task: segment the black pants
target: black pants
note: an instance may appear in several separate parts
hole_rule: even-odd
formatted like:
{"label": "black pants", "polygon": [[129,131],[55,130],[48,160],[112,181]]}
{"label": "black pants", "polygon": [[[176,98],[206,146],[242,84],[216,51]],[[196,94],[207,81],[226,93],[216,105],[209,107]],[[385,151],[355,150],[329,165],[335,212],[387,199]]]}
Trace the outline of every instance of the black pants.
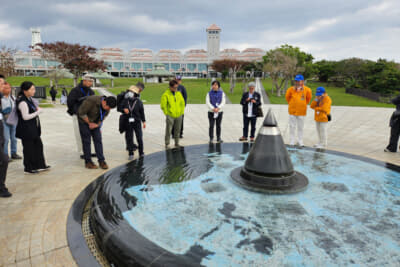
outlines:
{"label": "black pants", "polygon": [[389,144],[387,147],[387,149],[393,152],[396,152],[397,150],[398,143],[400,134],[400,118],[398,119],[394,119],[391,123],[391,131]]}
{"label": "black pants", "polygon": [[79,122],[79,128],[82,141],[82,145],[84,154],[84,158],[86,163],[91,162],[91,138],[93,138],[94,146],[96,154],[97,157],[99,162],[101,162],[105,161],[105,159],[103,153],[103,149],[101,132],[100,127],[91,130],[88,124]]}
{"label": "black pants", "polygon": [[3,152],[4,150],[4,137],[3,133],[4,129],[3,123],[0,119],[0,150],[1,148],[0,157],[0,190],[2,190],[6,188],[5,184],[7,171],[8,167],[8,155],[7,155]]}
{"label": "black pants", "polygon": [[219,112],[218,115],[218,116],[215,120],[214,116],[214,112],[208,112],[209,126],[209,135],[210,139],[213,139],[214,133],[214,124],[216,124],[216,131],[217,139],[219,140],[221,137],[221,123],[223,115],[223,112]]}
{"label": "black pants", "polygon": [[23,151],[23,162],[25,171],[30,171],[35,170],[42,169],[46,167],[46,165],[43,152],[43,145],[40,137],[36,137],[38,138],[30,139],[22,139]]}
{"label": "black pants", "polygon": [[134,147],[133,133],[135,132],[136,138],[138,145],[139,150],[139,154],[143,154],[143,145],[142,130],[142,126],[140,121],[136,121],[134,122],[129,124],[125,132],[125,137],[127,148],[129,155],[133,155]]}
{"label": "black pants", "polygon": [[[182,124],[181,125],[180,136],[183,136],[183,132],[184,122],[184,115],[182,115]],[[172,127],[171,134],[173,137],[174,135],[174,127]]]}
{"label": "black pants", "polygon": [[254,138],[256,127],[256,123],[257,117],[247,117],[245,114],[243,117],[243,125],[244,123],[243,130],[243,136],[247,138],[248,136],[248,131],[249,123],[251,123],[251,130],[250,137],[253,138]]}

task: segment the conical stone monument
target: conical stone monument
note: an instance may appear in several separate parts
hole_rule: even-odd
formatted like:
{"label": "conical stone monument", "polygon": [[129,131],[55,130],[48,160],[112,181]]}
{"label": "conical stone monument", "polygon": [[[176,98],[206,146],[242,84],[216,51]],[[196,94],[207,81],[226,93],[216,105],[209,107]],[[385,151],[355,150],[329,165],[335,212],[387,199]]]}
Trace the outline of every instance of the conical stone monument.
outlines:
{"label": "conical stone monument", "polygon": [[250,190],[264,192],[274,194],[278,194],[295,193],[306,189],[308,182],[307,177],[300,173],[294,170],[291,160],[278,127],[275,117],[270,109],[264,120],[263,124],[250,151],[244,166],[234,169],[231,173],[232,179],[238,184]]}

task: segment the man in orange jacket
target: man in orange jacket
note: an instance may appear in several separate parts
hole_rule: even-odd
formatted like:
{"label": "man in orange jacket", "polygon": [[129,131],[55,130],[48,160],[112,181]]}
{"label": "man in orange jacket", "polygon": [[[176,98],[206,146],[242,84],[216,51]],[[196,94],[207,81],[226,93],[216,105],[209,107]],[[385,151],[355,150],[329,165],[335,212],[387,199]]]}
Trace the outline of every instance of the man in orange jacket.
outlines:
{"label": "man in orange jacket", "polygon": [[316,91],[316,97],[314,101],[310,105],[311,108],[315,110],[315,116],[316,126],[319,142],[314,146],[317,148],[326,148],[327,144],[327,133],[328,115],[330,115],[331,109],[331,104],[332,102],[330,97],[328,96],[324,87],[318,87]]}
{"label": "man in orange jacket", "polygon": [[303,139],[304,117],[305,118],[307,111],[307,104],[310,102],[312,95],[311,89],[304,85],[304,77],[301,75],[296,75],[294,81],[295,79],[295,85],[289,88],[286,93],[286,99],[288,103],[289,118],[290,140],[290,145],[295,145],[295,131],[297,126],[298,143],[300,146],[304,146]]}

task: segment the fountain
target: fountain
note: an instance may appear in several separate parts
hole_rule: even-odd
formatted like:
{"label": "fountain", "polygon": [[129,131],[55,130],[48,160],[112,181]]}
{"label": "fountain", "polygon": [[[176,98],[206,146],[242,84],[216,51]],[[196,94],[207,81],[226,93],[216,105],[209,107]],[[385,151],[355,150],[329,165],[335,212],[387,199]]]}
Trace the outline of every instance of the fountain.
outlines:
{"label": "fountain", "polygon": [[285,146],[276,121],[271,109],[270,109],[265,118],[261,129],[249,154],[244,166],[234,169],[231,174],[232,179],[240,185],[252,190],[275,194],[294,193],[304,190],[308,184],[308,179],[301,173],[294,171],[293,166]]}
{"label": "fountain", "polygon": [[200,145],[171,149],[149,155],[107,172],[81,193],[70,212],[67,228],[69,246],[79,266],[118,266],[349,266],[397,266],[400,260],[400,167],[343,153],[305,148],[301,149],[284,147],[273,113],[268,112],[254,144],[242,143]]}

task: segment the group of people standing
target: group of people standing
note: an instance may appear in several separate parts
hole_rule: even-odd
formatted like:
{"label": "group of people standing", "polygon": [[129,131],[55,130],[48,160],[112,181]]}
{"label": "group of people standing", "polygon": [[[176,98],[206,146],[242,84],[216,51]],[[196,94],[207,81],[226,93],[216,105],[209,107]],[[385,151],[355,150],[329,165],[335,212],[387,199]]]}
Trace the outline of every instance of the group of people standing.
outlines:
{"label": "group of people standing", "polygon": [[[144,88],[144,84],[140,82],[130,87],[116,98],[112,96],[97,96],[92,89],[93,81],[90,76],[85,75],[77,86],[72,89],[67,99],[68,112],[72,117],[78,150],[82,152],[81,158],[85,160],[85,167],[89,169],[108,168],[104,155],[101,129],[104,121],[111,109],[116,108],[121,113],[119,121],[119,132],[125,134],[126,149],[128,153],[128,159],[132,161],[135,150],[139,149],[139,157],[144,157],[143,136],[142,128],[146,128],[146,120],[143,103],[140,99],[140,95]],[[9,85],[5,82],[4,77],[0,76],[1,107],[0,118],[3,122],[0,126],[0,132],[4,133],[0,138],[0,148],[6,153],[0,153],[0,196],[11,196],[4,184],[8,163],[8,142],[11,141],[11,159],[21,159],[17,153],[15,136],[22,141],[25,172],[30,173],[36,173],[51,168],[46,163],[44,158],[39,115],[42,111],[37,102],[32,98],[35,93],[35,85],[30,82],[21,83],[21,89],[16,99],[11,96]],[[186,88],[181,84],[181,76],[169,82],[169,88],[162,94],[160,107],[166,117],[165,140],[165,146],[169,148],[171,136],[174,140],[175,147],[180,147],[179,141],[183,136],[183,122],[187,98]],[[312,97],[311,89],[304,85],[304,77],[298,74],[295,78],[295,84],[287,90],[286,97],[289,107],[290,144],[303,146],[303,130],[307,107]],[[248,141],[250,123],[250,141],[254,142],[257,117],[262,116],[261,105],[261,95],[255,91],[256,84],[252,82],[248,84],[248,90],[242,96],[241,101],[243,117],[243,134],[238,141]],[[216,128],[216,143],[222,143],[221,132],[221,125],[226,97],[219,81],[215,80],[211,85],[211,89],[206,96],[206,104],[208,108],[209,132],[209,143],[214,142],[214,128]],[[316,89],[316,97],[311,103],[311,108],[315,110],[315,118],[319,141],[316,146],[320,149],[327,146],[327,137],[326,130],[330,115],[331,100],[322,86]],[[13,112],[18,123],[9,124],[8,116],[12,117]],[[98,160],[99,167],[91,159],[95,156]],[[93,139],[95,154],[91,153]],[[136,135],[137,145],[133,142]]]}
{"label": "group of people standing", "polygon": [[24,171],[27,173],[38,173],[38,172],[47,170],[51,167],[46,164],[43,151],[43,144],[41,138],[41,128],[39,115],[42,111],[37,102],[32,99],[35,93],[35,87],[33,83],[27,81],[22,83],[16,99],[11,96],[11,87],[5,80],[4,76],[0,74],[0,97],[1,101],[0,112],[0,149],[5,152],[0,154],[0,197],[8,197],[12,196],[5,184],[6,177],[9,160],[8,149],[8,142],[11,141],[11,159],[22,159],[17,153],[17,144],[15,137],[21,139],[23,150],[23,159]]}
{"label": "group of people standing", "polygon": [[[294,85],[287,90],[285,97],[288,104],[289,118],[289,125],[290,145],[294,146],[296,144],[302,147],[304,146],[303,139],[304,120],[307,113],[307,106],[310,102],[312,97],[312,92],[310,88],[304,85],[304,77],[301,75],[296,75],[294,81]],[[315,110],[314,118],[316,122],[316,127],[318,138],[318,142],[313,147],[320,148],[325,148],[327,145],[327,124],[331,117],[331,99],[326,92],[325,87],[318,87],[316,90],[316,98],[311,102],[310,107]],[[296,128],[297,130],[297,137],[296,134]]]}

